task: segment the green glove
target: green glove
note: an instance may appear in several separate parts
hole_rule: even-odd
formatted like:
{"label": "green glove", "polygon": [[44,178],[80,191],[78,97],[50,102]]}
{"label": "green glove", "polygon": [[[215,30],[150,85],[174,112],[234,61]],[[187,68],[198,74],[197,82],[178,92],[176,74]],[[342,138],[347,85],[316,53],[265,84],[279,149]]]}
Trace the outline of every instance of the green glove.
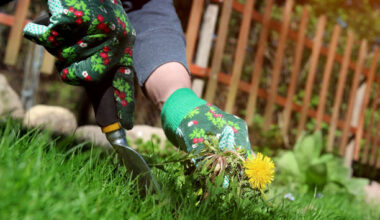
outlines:
{"label": "green glove", "polygon": [[129,21],[119,0],[48,0],[47,2],[51,16],[48,26],[34,23],[28,23],[24,29],[24,36],[33,41],[44,46],[49,52],[58,58],[56,65],[62,80],[67,83],[74,85],[99,84],[106,76],[113,75],[114,96],[117,108],[118,116],[123,127],[129,129],[133,127],[134,97],[133,81],[134,73],[132,58],[132,53],[135,36],[135,32]]}
{"label": "green glove", "polygon": [[194,152],[195,154],[204,147],[203,143],[211,134],[219,138],[219,148],[222,150],[231,150],[233,151],[242,148],[246,150],[248,155],[253,153],[249,142],[247,126],[245,122],[236,116],[226,113],[216,107],[197,97],[195,93],[191,90],[186,88],[182,88],[174,92],[164,104],[161,114],[162,124],[166,135],[173,144],[188,152]]}

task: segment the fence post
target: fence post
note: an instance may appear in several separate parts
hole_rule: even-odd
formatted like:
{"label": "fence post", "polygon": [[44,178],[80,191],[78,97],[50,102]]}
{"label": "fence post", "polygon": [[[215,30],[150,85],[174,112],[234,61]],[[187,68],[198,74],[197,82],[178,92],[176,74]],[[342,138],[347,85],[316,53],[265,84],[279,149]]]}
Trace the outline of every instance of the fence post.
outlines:
{"label": "fence post", "polygon": [[301,112],[300,119],[298,126],[297,136],[301,136],[300,135],[303,130],[306,123],[307,118],[307,114],[309,107],[315,76],[321,48],[322,44],[323,36],[324,31],[326,22],[326,18],[325,16],[321,16],[318,20],[316,35],[315,35],[310,64],[309,72],[308,72],[306,85],[305,90],[305,95],[303,101]]}
{"label": "fence post", "polygon": [[199,28],[201,20],[203,9],[204,4],[204,0],[193,0],[192,6],[186,32],[186,44],[187,42],[186,50],[186,54],[188,62],[188,65],[191,65],[192,63],[193,56],[197,38]]}
{"label": "fence post", "polygon": [[[341,29],[339,25],[335,25],[331,41],[329,47],[329,49],[327,57],[327,61],[323,75],[322,86],[319,97],[320,98],[317,111],[316,124],[316,130],[319,130],[321,126],[322,121],[325,110],[325,106],[327,95],[328,87],[329,89],[331,75],[334,62],[334,59],[338,42],[340,35]],[[346,69],[349,66],[347,65]],[[350,52],[351,54],[351,49]]]}
{"label": "fence post", "polygon": [[364,148],[363,152],[364,152],[363,156],[361,159],[362,162],[366,164],[369,162],[369,158],[368,154],[370,149],[370,145],[372,137],[372,132],[375,122],[374,123],[375,117],[375,113],[378,106],[378,102],[377,101],[379,97],[379,90],[380,88],[377,86],[375,90],[375,94],[371,104],[371,113],[368,127],[366,128],[367,132],[365,138],[366,139]]}
{"label": "fence post", "polygon": [[308,20],[309,18],[309,13],[306,7],[304,7],[303,10],[299,27],[299,31],[297,37],[297,41],[295,53],[294,57],[294,61],[292,67],[292,73],[291,71],[290,81],[287,93],[285,107],[284,106],[283,119],[283,127],[282,132],[284,137],[286,137],[288,132],[290,119],[291,117],[291,112],[293,101],[293,97],[295,93],[296,89],[298,75],[300,70],[302,59],[304,48],[305,39]]}
{"label": "fence post", "polygon": [[10,65],[14,65],[16,64],[22,40],[22,33],[25,21],[28,11],[30,3],[30,0],[18,0],[15,16],[14,23],[10,32],[9,38],[8,38],[5,56],[4,61],[5,64]]}
{"label": "fence post", "polygon": [[[360,111],[363,104],[363,99],[366,88],[366,84],[362,84],[357,90],[355,94],[354,95],[354,103],[352,117],[350,121],[349,126],[358,127],[359,120],[360,116]],[[344,146],[343,150],[344,156],[344,165],[352,171],[352,164],[354,152],[355,143],[354,139],[349,142],[347,146]]]}
{"label": "fence post", "polygon": [[377,64],[380,51],[380,48],[376,48],[376,50],[373,57],[369,74],[366,81],[367,86],[360,115],[359,123],[355,137],[355,143],[354,160],[358,160],[360,156],[361,139],[362,139],[364,123],[365,115],[365,111],[367,107],[371,92],[372,84],[374,80]]}
{"label": "fence post", "polygon": [[343,97],[344,87],[346,83],[347,74],[351,56],[352,48],[354,40],[354,36],[353,32],[349,31],[344,54],[343,61],[342,65],[339,72],[339,77],[337,89],[335,93],[334,103],[332,116],[330,121],[330,125],[328,137],[327,147],[327,151],[331,152],[333,149],[334,142],[335,138],[335,134],[339,117],[339,110]]}
{"label": "fence post", "polygon": [[55,57],[45,50],[43,57],[43,59],[41,67],[41,73],[48,75],[52,74],[54,70],[54,67]]}
{"label": "fence post", "polygon": [[294,0],[287,0],[283,13],[282,21],[282,25],[278,42],[278,46],[276,52],[273,69],[272,76],[271,84],[265,110],[264,123],[263,127],[266,131],[272,123],[272,115],[276,97],[278,92],[278,86],[283,59],[286,46],[286,42],[288,34],[289,26],[290,26],[291,14],[293,6]]}
{"label": "fence post", "polygon": [[256,107],[256,103],[258,94],[260,79],[263,63],[264,53],[267,46],[267,38],[269,33],[269,29],[271,17],[272,8],[273,4],[273,0],[267,0],[264,15],[263,21],[261,29],[258,44],[258,48],[254,60],[254,69],[252,74],[251,85],[246,111],[246,115],[245,119],[248,126],[252,125]]}
{"label": "fence post", "polygon": [[29,42],[29,49],[27,57],[26,65],[24,70],[23,83],[21,94],[21,101],[23,106],[26,111],[31,108],[34,104],[35,98],[35,94],[39,83],[40,71],[41,64],[43,57],[44,49],[42,46]]}
{"label": "fence post", "polygon": [[233,113],[237,91],[238,91],[238,87],[240,80],[245,57],[247,44],[249,36],[249,32],[251,23],[251,18],[255,0],[246,0],[243,15],[242,22],[240,26],[237,48],[235,52],[233,70],[232,69],[231,85],[230,85],[226,103],[225,107],[225,111],[228,112]]}
{"label": "fence post", "polygon": [[228,28],[230,17],[232,12],[232,8],[233,0],[224,0],[223,3],[219,27],[218,28],[216,44],[214,52],[212,59],[211,68],[205,96],[205,100],[209,102],[213,102],[215,95],[217,87],[218,79],[218,74],[220,71],[224,50],[225,45],[228,32]]}
{"label": "fence post", "polygon": [[[353,122],[353,117],[354,115],[356,119],[356,115],[352,113],[354,113],[354,107],[358,105],[355,96],[356,95],[360,80],[367,51],[367,41],[363,40],[360,47],[359,54],[357,61],[357,65],[354,74],[352,82],[352,84],[350,92],[348,106],[346,116],[344,122],[343,130],[341,139],[339,147],[339,151],[340,155],[344,155],[346,146],[348,141],[349,131],[350,127],[355,125],[357,124]],[[346,161],[346,165],[350,162]]]}
{"label": "fence post", "polygon": [[[207,67],[210,54],[217,18],[219,7],[217,4],[209,4],[205,11],[201,29],[199,38],[199,42],[197,48],[195,60],[195,64],[201,67],[205,68]],[[202,96],[204,85],[204,79],[194,79],[192,84],[192,88],[195,93],[200,97]]]}

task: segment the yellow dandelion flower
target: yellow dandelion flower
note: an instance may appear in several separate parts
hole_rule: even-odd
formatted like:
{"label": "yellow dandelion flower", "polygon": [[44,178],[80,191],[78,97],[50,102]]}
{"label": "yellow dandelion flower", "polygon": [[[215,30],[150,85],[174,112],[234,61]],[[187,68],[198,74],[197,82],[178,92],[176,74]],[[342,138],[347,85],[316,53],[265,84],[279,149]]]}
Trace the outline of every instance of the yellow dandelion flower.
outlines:
{"label": "yellow dandelion flower", "polygon": [[271,158],[264,156],[260,153],[257,153],[256,158],[250,157],[249,156],[247,160],[244,164],[245,170],[245,172],[249,179],[249,182],[254,189],[256,188],[260,190],[264,190],[265,189],[267,184],[269,184],[273,181],[274,177],[274,170],[275,166]]}

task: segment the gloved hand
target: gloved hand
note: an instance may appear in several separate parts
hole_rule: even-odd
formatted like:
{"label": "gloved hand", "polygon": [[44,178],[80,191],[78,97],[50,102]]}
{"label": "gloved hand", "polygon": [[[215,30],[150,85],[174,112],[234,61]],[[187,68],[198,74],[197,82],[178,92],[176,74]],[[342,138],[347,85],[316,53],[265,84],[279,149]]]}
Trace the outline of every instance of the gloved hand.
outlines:
{"label": "gloved hand", "polygon": [[161,114],[162,124],[166,135],[173,144],[188,152],[192,152],[197,153],[204,147],[203,143],[208,137],[210,135],[216,136],[219,140],[219,147],[222,151],[227,150],[235,151],[241,148],[245,149],[247,152],[247,156],[253,153],[249,142],[247,126],[243,120],[236,116],[224,112],[218,108],[197,97],[193,91],[184,87],[174,92],[164,104]]}
{"label": "gloved hand", "polygon": [[132,66],[132,53],[135,36],[135,32],[129,21],[119,0],[48,0],[49,11],[51,15],[48,26],[34,23],[28,23],[24,29],[24,36],[33,41],[44,46],[49,52],[58,58],[56,65],[61,79],[65,82],[74,85],[84,85],[92,83],[102,83],[102,79],[110,74],[114,75],[113,79],[114,95],[118,116],[123,127],[129,129],[133,127],[134,97],[133,80],[134,74],[134,70]]}

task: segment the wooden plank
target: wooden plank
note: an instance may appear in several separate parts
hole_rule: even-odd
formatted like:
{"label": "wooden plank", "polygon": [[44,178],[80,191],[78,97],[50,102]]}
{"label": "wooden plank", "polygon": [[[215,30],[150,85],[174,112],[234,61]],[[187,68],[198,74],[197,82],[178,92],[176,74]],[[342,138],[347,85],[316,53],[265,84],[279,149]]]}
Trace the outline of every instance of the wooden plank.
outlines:
{"label": "wooden plank", "polygon": [[[195,64],[203,67],[207,67],[212,45],[213,39],[219,8],[219,6],[215,4],[208,4],[205,11],[199,38],[195,60]],[[192,89],[197,96],[202,97],[205,83],[203,79],[199,79],[195,78],[192,82]]]}
{"label": "wooden plank", "polygon": [[14,23],[14,16],[3,13],[0,13],[0,24],[6,25],[8,26],[12,26]]}
{"label": "wooden plank", "polygon": [[44,52],[43,59],[40,71],[42,72],[40,73],[47,75],[51,75],[54,71],[55,65],[55,57],[45,50]]}
{"label": "wooden plank", "polygon": [[[374,125],[375,114],[377,107],[379,95],[379,88],[377,87],[375,91],[374,99],[373,100],[371,106],[371,112],[370,119],[367,129],[366,127],[367,132],[365,136],[365,140],[366,139],[364,148],[363,153],[363,157],[361,158],[361,162],[365,164],[366,164],[370,161],[368,161],[369,157],[368,157],[371,140],[373,139],[372,132]],[[374,149],[375,149],[375,147],[371,148]]]}
{"label": "wooden plank", "polygon": [[217,19],[219,8],[219,6],[215,4],[208,4],[207,7],[205,11],[201,29],[199,37],[199,42],[197,47],[195,60],[195,64],[199,66],[206,67],[208,66],[208,62],[210,55],[213,40]]}
{"label": "wooden plank", "polygon": [[283,133],[285,136],[288,132],[289,127],[289,123],[291,116],[291,109],[293,101],[293,97],[295,93],[296,89],[298,75],[300,70],[303,55],[304,47],[304,43],[306,35],[307,24],[309,19],[309,13],[306,6],[305,8],[304,6],[299,27],[297,38],[299,39],[296,44],[296,48],[293,62],[291,75],[290,78],[290,82],[287,93],[287,100],[284,108],[283,117],[284,121],[283,122]]}
{"label": "wooden plank", "polygon": [[[0,12],[0,24],[2,24],[8,26],[13,26],[14,22],[15,19],[13,15],[10,15],[3,13]],[[24,27],[27,23],[31,22],[31,20],[27,20],[29,19],[25,20],[24,25],[23,23]]]}
{"label": "wooden plank", "polygon": [[341,31],[341,29],[340,25],[335,25],[333,32],[332,38],[329,46],[329,50],[327,58],[327,60],[325,68],[323,75],[322,86],[319,97],[319,103],[317,111],[316,124],[316,130],[319,130],[321,126],[322,120],[323,115],[324,115],[326,99],[327,99],[327,94],[330,82],[331,75],[333,67],[336,50]]}
{"label": "wooden plank", "polygon": [[360,77],[360,76],[362,72],[365,59],[367,51],[367,41],[363,40],[361,43],[359,54],[357,61],[357,65],[355,70],[351,87],[348,104],[346,116],[344,121],[344,125],[342,131],[342,135],[341,140],[339,146],[339,152],[341,156],[345,153],[345,149],[347,145],[349,134],[349,129],[351,125],[354,107],[355,100],[355,96],[359,85]]}
{"label": "wooden plank", "polygon": [[275,98],[278,92],[278,85],[280,77],[280,74],[282,66],[284,54],[286,46],[286,42],[290,23],[291,18],[291,14],[294,2],[293,0],[288,0],[283,11],[282,21],[283,21],[279,38],[278,42],[278,46],[276,52],[273,70],[271,84],[269,92],[269,95],[266,106],[264,120],[264,130],[267,130],[272,123],[272,115],[274,106]]}
{"label": "wooden plank", "polygon": [[192,62],[193,57],[199,28],[203,11],[204,4],[204,0],[193,0],[192,6],[186,32],[186,55],[188,63],[189,64],[193,63]]}
{"label": "wooden plank", "polygon": [[357,132],[355,136],[355,137],[354,160],[358,160],[360,155],[361,140],[362,140],[364,121],[365,115],[365,111],[367,108],[371,92],[372,85],[374,80],[378,59],[380,48],[376,48],[376,50],[372,60],[369,75],[366,82],[367,85],[362,107],[361,112],[361,116],[360,118]]}
{"label": "wooden plank", "polygon": [[[377,122],[376,130],[376,134],[371,138],[373,139],[372,146],[370,161],[369,162],[370,166],[375,166],[376,152],[376,151],[379,147],[378,148],[379,140],[380,123],[380,117]],[[379,83],[378,85],[378,89],[380,87]]]}
{"label": "wooden plank", "polygon": [[[195,65],[191,65],[190,68],[191,73],[195,76],[200,77],[209,77],[210,68],[203,68]],[[223,73],[219,73],[217,78],[219,82],[225,85],[230,85],[231,81],[231,75],[229,74]],[[238,89],[246,93],[249,93],[251,89],[251,85],[249,83],[242,81],[240,81]],[[287,99],[284,97],[277,95],[275,101],[276,104],[281,106],[285,106]],[[265,99],[268,97],[268,92],[263,89],[259,88],[258,91],[258,97]],[[297,112],[301,112],[302,106],[292,102],[291,109],[292,110]],[[307,113],[308,117],[313,117],[315,118],[317,113],[316,110],[310,109],[309,109]],[[327,123],[331,120],[331,116],[325,114],[323,118],[323,121]],[[339,120],[337,124],[338,128],[342,129],[344,124],[343,120]],[[350,126],[349,131],[355,133],[356,131],[356,127]]]}
{"label": "wooden plank", "polygon": [[330,125],[328,138],[327,145],[327,151],[331,152],[333,150],[333,146],[335,138],[335,134],[337,125],[336,124],[338,120],[339,116],[339,108],[340,108],[343,97],[344,88],[346,84],[346,80],[348,71],[348,65],[350,61],[351,54],[354,41],[354,36],[353,32],[349,31],[345,47],[344,57],[344,61],[340,69],[338,82],[337,89],[335,93],[333,109],[332,118]]}
{"label": "wooden plank", "polygon": [[7,43],[6,51],[4,61],[5,64],[10,65],[15,65],[17,61],[19,50],[21,45],[23,26],[24,28],[24,23],[28,12],[30,1],[31,0],[19,0],[17,4],[15,15],[16,18],[12,27],[10,33]]}
{"label": "wooden plank", "polygon": [[232,11],[232,4],[233,0],[226,0],[223,2],[223,6],[221,14],[220,23],[218,29],[216,44],[215,49],[212,60],[210,75],[210,77],[208,81],[207,88],[205,96],[205,100],[211,103],[213,102],[216,92],[218,80],[218,74],[220,71],[226,40],[228,32],[229,21]]}
{"label": "wooden plank", "polygon": [[306,122],[307,116],[307,111],[309,107],[313,86],[319,58],[320,51],[322,44],[324,30],[326,22],[326,18],[325,16],[321,16],[318,20],[317,28],[316,33],[314,40],[315,44],[312,50],[309,72],[308,73],[306,85],[305,90],[305,95],[303,101],[302,109],[298,126],[297,132],[297,136],[301,136],[300,135],[304,128]]}
{"label": "wooden plank", "polygon": [[259,87],[260,78],[263,64],[264,53],[266,49],[267,43],[267,39],[269,31],[269,22],[271,17],[271,13],[273,4],[273,0],[267,0],[265,9],[264,16],[258,43],[258,48],[254,60],[254,71],[253,69],[251,84],[252,84],[248,100],[246,111],[246,116],[245,118],[246,122],[249,126],[252,125],[256,107],[257,95]]}
{"label": "wooden plank", "polygon": [[225,107],[225,112],[233,113],[236,97],[238,89],[238,83],[239,85],[242,69],[246,53],[246,49],[249,36],[251,21],[251,15],[255,1],[253,0],[246,0],[245,9],[243,13],[242,23],[241,23],[236,51],[235,52],[235,59],[232,72],[232,76],[231,80],[232,80],[229,90]]}

